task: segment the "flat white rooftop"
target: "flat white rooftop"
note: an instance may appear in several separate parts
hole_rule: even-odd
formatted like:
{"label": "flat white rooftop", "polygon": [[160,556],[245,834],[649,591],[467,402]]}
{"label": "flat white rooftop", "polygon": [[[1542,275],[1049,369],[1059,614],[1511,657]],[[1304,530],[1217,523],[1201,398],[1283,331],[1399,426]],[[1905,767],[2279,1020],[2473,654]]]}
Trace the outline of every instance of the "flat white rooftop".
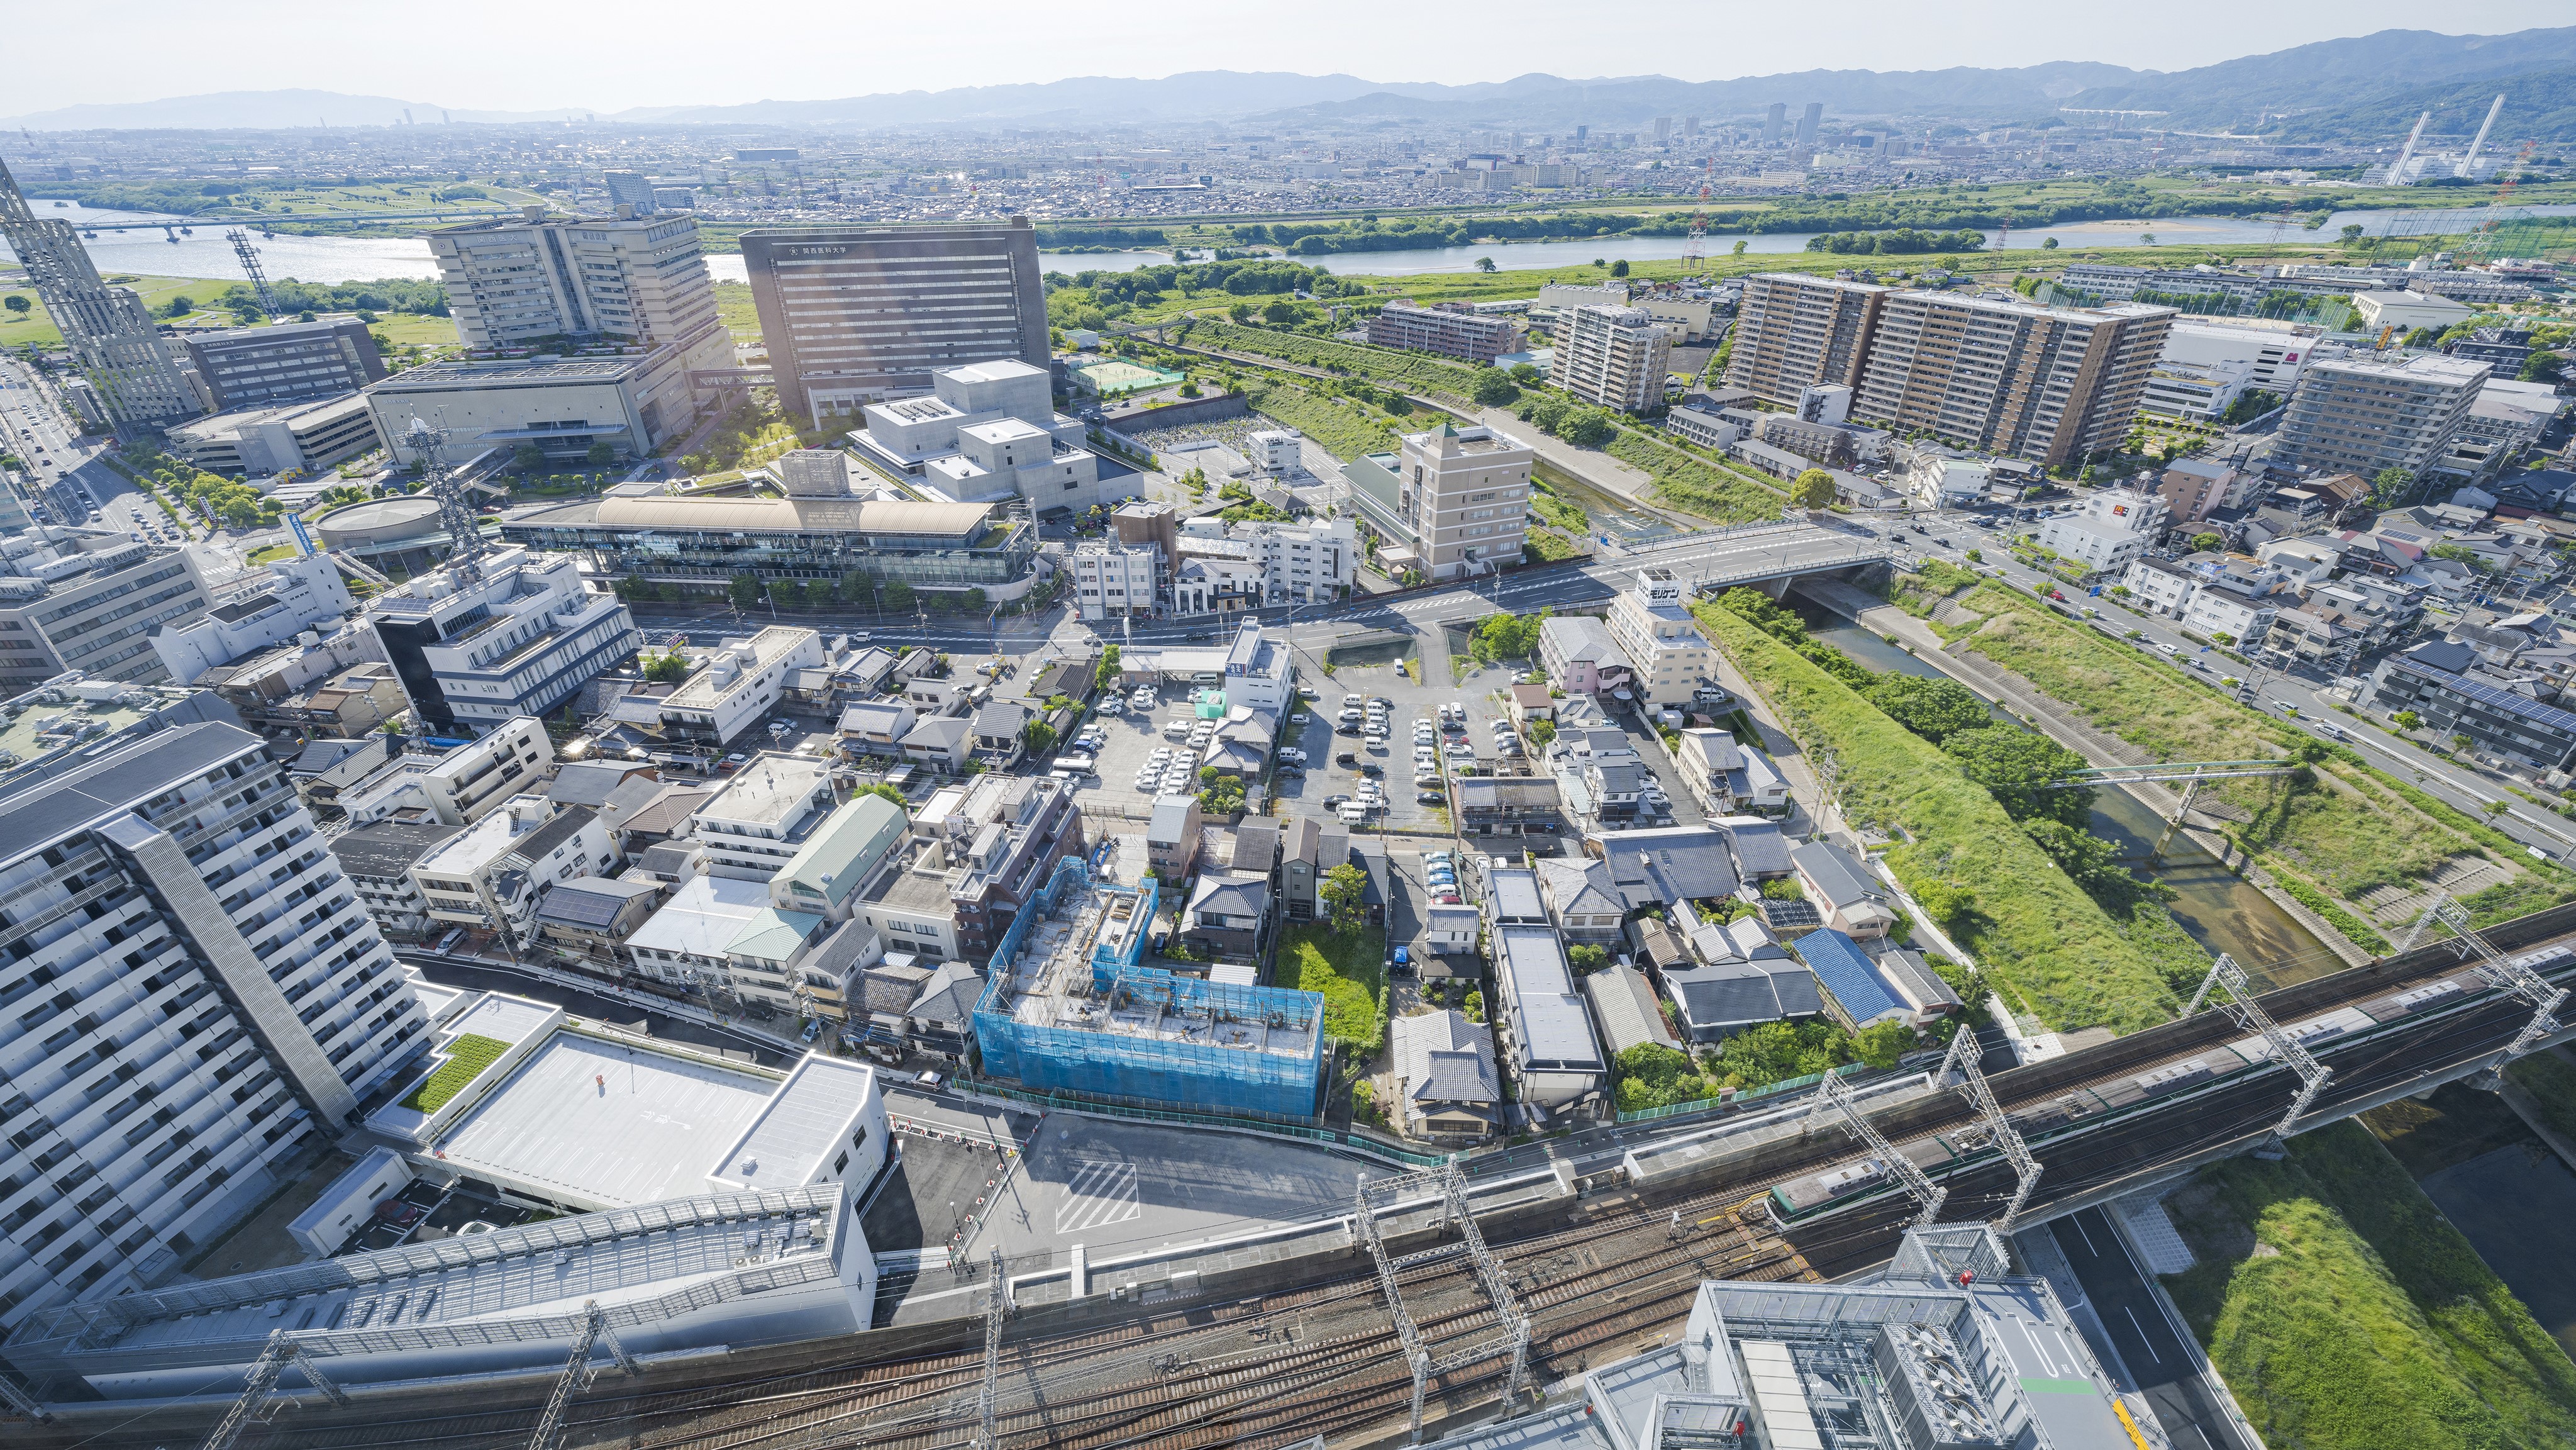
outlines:
{"label": "flat white rooftop", "polygon": [[691,877],[628,940],[629,948],[721,959],[726,947],[759,912],[770,905],[768,882],[702,875]]}
{"label": "flat white rooftop", "polygon": [[811,1182],[825,1157],[858,1148],[850,1141],[853,1124],[876,1094],[875,1071],[864,1064],[809,1054],[799,1062],[753,1122],[708,1170],[709,1183],[716,1191],[795,1186]]}
{"label": "flat white rooftop", "polygon": [[616,1038],[558,1030],[450,1130],[439,1145],[449,1168],[576,1207],[613,1208],[706,1192],[709,1169],[758,1117],[778,1085],[776,1078]]}

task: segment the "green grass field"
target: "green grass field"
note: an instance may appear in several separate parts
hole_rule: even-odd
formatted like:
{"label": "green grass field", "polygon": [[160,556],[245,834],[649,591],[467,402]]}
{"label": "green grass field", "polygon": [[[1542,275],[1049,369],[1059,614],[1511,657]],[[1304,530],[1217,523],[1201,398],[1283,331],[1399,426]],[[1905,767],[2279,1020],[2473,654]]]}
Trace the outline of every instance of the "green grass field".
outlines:
{"label": "green grass field", "polygon": [[1328,1041],[1373,1055],[1383,1032],[1378,1003],[1384,983],[1385,933],[1372,927],[1341,934],[1322,924],[1291,925],[1282,931],[1275,976],[1282,984],[1321,994],[1325,1000],[1325,1025]]}
{"label": "green grass field", "polygon": [[2173,1297],[2264,1442],[2288,1450],[2473,1450],[2576,1445],[2576,1367],[2374,1137],[2348,1121],[2292,1139],[2281,1163],[2239,1158],[2216,1165],[2169,1201],[2178,1225],[2201,1263],[2168,1281]]}
{"label": "green grass field", "polygon": [[720,318],[738,343],[761,341],[763,337],[757,315],[755,301],[748,283],[719,281],[713,284]]}

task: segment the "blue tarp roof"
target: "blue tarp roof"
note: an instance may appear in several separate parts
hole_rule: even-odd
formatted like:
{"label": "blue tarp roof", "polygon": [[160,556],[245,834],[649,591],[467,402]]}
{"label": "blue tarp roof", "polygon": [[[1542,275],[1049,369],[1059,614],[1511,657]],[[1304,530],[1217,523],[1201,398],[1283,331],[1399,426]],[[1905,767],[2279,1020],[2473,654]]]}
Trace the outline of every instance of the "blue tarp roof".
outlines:
{"label": "blue tarp roof", "polygon": [[1794,944],[1810,969],[1855,1025],[1866,1025],[1888,1012],[1905,1013],[1910,1009],[1883,980],[1874,965],[1849,936],[1837,930],[1823,929],[1799,938]]}

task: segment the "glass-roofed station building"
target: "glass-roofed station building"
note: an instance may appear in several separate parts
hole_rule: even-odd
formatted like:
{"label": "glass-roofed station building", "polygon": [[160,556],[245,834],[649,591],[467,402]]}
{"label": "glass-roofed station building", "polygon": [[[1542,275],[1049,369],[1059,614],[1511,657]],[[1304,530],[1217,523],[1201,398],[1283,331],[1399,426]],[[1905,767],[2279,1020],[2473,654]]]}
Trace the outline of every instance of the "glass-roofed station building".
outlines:
{"label": "glass-roofed station building", "polygon": [[1035,524],[995,503],[945,503],[847,497],[686,496],[650,494],[573,501],[512,516],[502,525],[504,539],[533,548],[584,553],[594,573],[699,588],[719,587],[746,570],[764,580],[839,583],[853,571],[925,591],[980,589],[990,603],[1023,597],[1035,583],[1038,534]]}

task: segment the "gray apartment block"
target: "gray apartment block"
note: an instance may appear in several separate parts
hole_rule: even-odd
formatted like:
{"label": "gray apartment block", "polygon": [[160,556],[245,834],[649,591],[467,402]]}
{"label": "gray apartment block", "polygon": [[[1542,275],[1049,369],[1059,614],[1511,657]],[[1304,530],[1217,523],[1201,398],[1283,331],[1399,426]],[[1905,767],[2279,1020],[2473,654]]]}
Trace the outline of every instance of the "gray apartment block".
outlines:
{"label": "gray apartment block", "polygon": [[2393,466],[2413,476],[2441,458],[2468,418],[2490,370],[2484,362],[2425,355],[2398,364],[2341,358],[2313,363],[2305,371],[2282,418],[2271,462],[2277,467],[2306,467],[2315,475],[2351,473],[2368,479]]}
{"label": "gray apartment block", "polygon": [[854,412],[865,403],[930,391],[932,368],[1013,357],[1041,370],[1049,365],[1048,325],[1034,229],[1024,216],[1003,224],[756,229],[741,234],[741,247],[782,406],[792,418]]}
{"label": "gray apartment block", "polygon": [[32,778],[0,799],[0,950],[0,1232],[0,1331],[39,1308],[157,1284],[274,1192],[306,1138],[336,1135],[372,1090],[425,1039],[428,1023],[405,978],[279,766],[250,733],[206,722],[154,733],[59,774]]}
{"label": "gray apartment block", "polygon": [[307,400],[356,391],[388,375],[368,326],[353,317],[195,333],[185,339],[186,348],[218,411]]}
{"label": "gray apartment block", "polygon": [[1801,274],[1758,274],[1746,279],[1726,381],[1780,407],[1795,406],[1808,388],[1820,385],[1857,386],[1880,309],[1893,288]]}
{"label": "gray apartment block", "polygon": [[99,533],[84,533],[63,544],[37,548],[26,534],[0,544],[0,554],[26,544],[30,551],[9,556],[0,580],[0,694],[16,694],[72,669],[91,677],[152,684],[167,677],[150,638],[159,628],[182,625],[202,617],[212,602],[192,551],[162,548]]}

